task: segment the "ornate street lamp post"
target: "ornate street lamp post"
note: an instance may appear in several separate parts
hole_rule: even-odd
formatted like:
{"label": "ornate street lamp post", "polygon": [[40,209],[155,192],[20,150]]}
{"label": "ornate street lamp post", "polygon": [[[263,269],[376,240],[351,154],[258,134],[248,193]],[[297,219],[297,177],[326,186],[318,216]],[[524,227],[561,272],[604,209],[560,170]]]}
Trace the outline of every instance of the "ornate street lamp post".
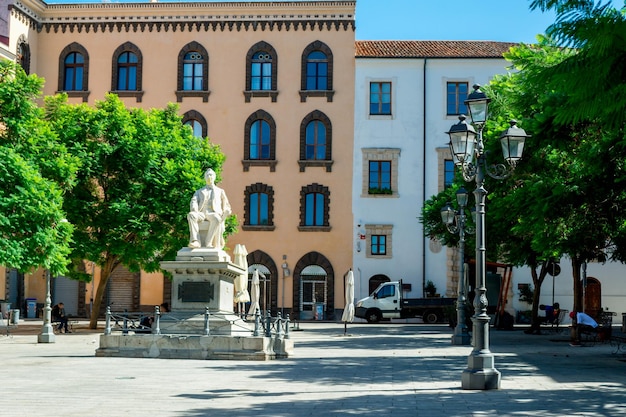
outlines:
{"label": "ornate street lamp post", "polygon": [[504,158],[511,168],[508,168],[503,164],[488,165],[482,137],[482,131],[488,116],[488,105],[490,100],[480,89],[480,85],[473,85],[474,90],[465,102],[469,110],[472,122],[476,129],[465,121],[466,117],[461,114],[459,123],[453,125],[447,133],[451,139],[449,145],[456,166],[460,167],[464,178],[467,182],[475,180],[476,188],[474,192],[476,207],[476,283],[474,303],[475,313],[472,319],[472,334],[474,342],[473,350],[468,358],[468,366],[462,373],[462,388],[476,390],[498,389],[500,385],[501,373],[495,368],[494,357],[489,348],[489,318],[487,314],[486,279],[485,210],[487,191],[484,187],[485,174],[495,179],[503,179],[509,176],[522,155],[525,140],[528,136],[524,130],[516,126],[516,122],[511,120],[511,126],[500,137]]}
{"label": "ornate street lamp post", "polygon": [[46,296],[43,314],[44,314],[43,323],[42,327],[41,332],[38,336],[38,343],[55,343],[55,336],[52,325],[51,320],[51,308],[50,279],[50,271],[46,269],[45,273],[46,283]]}
{"label": "ornate street lamp post", "polygon": [[468,192],[462,187],[456,192],[456,197],[459,208],[457,213],[449,203],[441,210],[441,216],[443,222],[451,233],[459,233],[459,255],[460,261],[456,308],[457,312],[457,322],[451,342],[454,345],[469,345],[471,339],[466,324],[466,317],[467,289],[465,269],[465,233],[474,234],[474,229],[466,225],[465,207],[467,206],[468,198]]}

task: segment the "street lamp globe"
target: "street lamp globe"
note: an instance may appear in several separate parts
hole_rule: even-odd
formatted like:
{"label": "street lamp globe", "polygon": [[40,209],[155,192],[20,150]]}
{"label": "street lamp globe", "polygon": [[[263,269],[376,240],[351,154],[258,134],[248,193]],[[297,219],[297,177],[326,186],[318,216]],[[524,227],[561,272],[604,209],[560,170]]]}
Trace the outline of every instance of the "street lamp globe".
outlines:
{"label": "street lamp globe", "polygon": [[464,187],[461,187],[456,193],[456,197],[458,205],[462,207],[468,206],[467,205],[469,197],[469,193],[467,191]]}
{"label": "street lamp globe", "polygon": [[463,165],[471,162],[474,156],[474,151],[476,144],[476,138],[477,134],[474,128],[466,122],[466,115],[459,115],[459,122],[451,126],[450,130],[445,134],[448,134],[450,138],[449,146],[454,160],[455,165]]}
{"label": "street lamp globe", "polygon": [[491,100],[487,97],[485,93],[480,90],[480,85],[476,83],[473,87],[474,91],[468,95],[466,100],[464,102],[469,110],[470,116],[472,123],[478,125],[482,125],[486,122],[488,115],[488,105]]}
{"label": "street lamp globe", "polygon": [[502,133],[500,139],[504,158],[513,168],[521,158],[524,149],[525,139],[532,136],[527,135],[524,129],[517,127],[517,120],[510,120],[510,127]]}
{"label": "street lamp globe", "polygon": [[447,226],[453,224],[455,219],[455,215],[456,213],[449,202],[448,202],[440,211],[443,224]]}

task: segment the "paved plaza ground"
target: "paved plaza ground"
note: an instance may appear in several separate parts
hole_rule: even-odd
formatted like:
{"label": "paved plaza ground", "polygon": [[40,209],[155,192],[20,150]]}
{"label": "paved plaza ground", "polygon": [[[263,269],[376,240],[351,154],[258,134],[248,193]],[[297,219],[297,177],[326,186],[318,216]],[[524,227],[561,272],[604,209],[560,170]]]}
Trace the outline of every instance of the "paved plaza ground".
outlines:
{"label": "paved plaza ground", "polygon": [[496,359],[496,367],[502,374],[501,390],[467,391],[461,389],[460,380],[472,347],[450,345],[451,329],[445,325],[433,326],[418,324],[350,324],[345,337],[343,323],[300,323],[300,331],[290,332],[295,344],[295,355],[290,359],[259,362],[111,358],[94,357],[100,335],[87,329],[86,322],[75,326],[75,333],[57,335],[54,344],[37,344],[39,322],[23,323],[7,337],[5,328],[0,328],[0,361],[4,375],[0,396],[0,416],[130,416],[228,417],[249,416],[277,417],[330,416],[356,416],[373,417],[396,416],[535,416],[626,416],[626,355],[613,355],[609,343],[586,348],[569,346],[567,334],[526,335],[519,329],[508,331],[491,330],[491,349]]}

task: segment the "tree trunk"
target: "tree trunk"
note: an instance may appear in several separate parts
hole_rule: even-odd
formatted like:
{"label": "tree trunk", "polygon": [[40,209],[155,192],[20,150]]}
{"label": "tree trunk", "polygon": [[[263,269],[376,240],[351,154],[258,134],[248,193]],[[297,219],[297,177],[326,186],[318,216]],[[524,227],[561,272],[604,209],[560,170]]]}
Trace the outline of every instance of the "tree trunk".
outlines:
{"label": "tree trunk", "polygon": [[581,260],[577,257],[572,257],[573,283],[573,302],[572,311],[578,312],[582,312],[583,300],[583,284],[581,274],[582,264]]}
{"label": "tree trunk", "polygon": [[540,333],[540,327],[541,323],[538,312],[539,310],[539,303],[542,285],[547,274],[546,263],[547,262],[543,262],[540,269],[539,275],[537,275],[536,269],[536,265],[531,268],[531,273],[533,281],[534,286],[531,318],[531,324],[530,333]]}
{"label": "tree trunk", "polygon": [[[583,285],[581,277],[581,271],[582,263],[578,257],[573,257],[571,263],[572,261],[573,279],[573,303],[572,312],[581,312],[583,303]],[[576,314],[572,322],[572,331],[570,336],[572,344],[579,344],[579,337],[576,319]]]}
{"label": "tree trunk", "polygon": [[90,329],[97,329],[97,324],[100,310],[103,298],[105,294],[106,288],[111,275],[113,271],[118,264],[115,258],[109,258],[107,257],[103,266],[101,270],[101,274],[96,293],[93,297],[93,304],[89,326]]}

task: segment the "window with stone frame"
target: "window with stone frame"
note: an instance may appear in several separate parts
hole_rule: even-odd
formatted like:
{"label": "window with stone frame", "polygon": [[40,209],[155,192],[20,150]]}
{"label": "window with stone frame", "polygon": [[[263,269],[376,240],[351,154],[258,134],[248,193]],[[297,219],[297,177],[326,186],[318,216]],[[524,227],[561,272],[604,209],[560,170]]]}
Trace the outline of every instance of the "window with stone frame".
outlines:
{"label": "window with stone frame", "polygon": [[262,183],[256,183],[246,187],[244,198],[244,223],[241,229],[245,230],[270,231],[275,229],[273,221],[274,192],[272,187]]}
{"label": "window with stone frame", "polygon": [[300,172],[304,172],[307,167],[324,167],[327,172],[331,172],[333,163],[332,158],[332,125],[329,118],[322,111],[316,110],[307,115],[303,120],[300,127],[300,158],[299,160]]}
{"label": "window with stone frame", "polygon": [[271,172],[275,172],[276,162],[276,127],[275,122],[271,115],[263,110],[259,110],[248,117],[245,123],[244,130],[244,156],[242,162],[245,171],[249,171],[250,166],[269,166]]}
{"label": "window with stone frame", "polygon": [[467,108],[464,102],[467,98],[468,92],[468,82],[447,82],[446,89],[446,115],[454,115],[467,114]]}
{"label": "window with stone frame", "polygon": [[249,103],[252,97],[270,97],[272,102],[276,102],[278,93],[277,86],[277,74],[278,58],[275,49],[267,42],[261,41],[254,45],[248,52],[246,58],[246,88],[244,92],[245,101]]}
{"label": "window with stone frame", "polygon": [[206,138],[208,135],[208,125],[206,120],[201,113],[195,110],[191,110],[184,113],[182,120],[183,124],[191,127],[193,131],[195,137],[202,138]]}
{"label": "window with stone frame", "polygon": [[184,46],[180,51],[178,57],[178,70],[177,89],[176,94],[177,98],[177,102],[182,102],[185,97],[201,97],[203,102],[207,102],[210,94],[209,87],[208,71],[209,65],[209,56],[207,51],[200,43],[193,41]]}
{"label": "window with stone frame", "polygon": [[142,54],[138,47],[131,42],[127,42],[117,48],[113,55],[112,66],[112,82],[111,91],[121,97],[135,97],[137,102],[141,102],[143,94],[142,87],[142,71],[143,61]]}
{"label": "window with stone frame", "polygon": [[327,102],[332,102],[334,94],[333,87],[333,55],[331,49],[324,43],[318,40],[308,45],[302,53],[301,88],[300,92],[301,102],[306,102],[308,97],[326,97]]}
{"label": "window with stone frame", "polygon": [[400,148],[362,148],[362,163],[363,167],[362,174],[362,190],[361,197],[372,198],[386,198],[391,197],[395,198],[399,196],[398,187],[398,166],[400,154]]}
{"label": "window with stone frame", "polygon": [[366,257],[371,258],[392,258],[392,237],[393,225],[375,224],[366,224],[365,226],[367,247]]}
{"label": "window with stone frame", "polygon": [[330,193],[329,188],[316,183],[302,187],[300,197],[300,224],[298,229],[301,231],[330,231],[329,218],[329,213]]}
{"label": "window with stone frame", "polygon": [[87,102],[89,94],[88,88],[89,74],[89,56],[86,49],[77,42],[73,42],[63,49],[59,57],[59,69],[58,92],[64,92],[70,97],[81,97],[83,102]]}

